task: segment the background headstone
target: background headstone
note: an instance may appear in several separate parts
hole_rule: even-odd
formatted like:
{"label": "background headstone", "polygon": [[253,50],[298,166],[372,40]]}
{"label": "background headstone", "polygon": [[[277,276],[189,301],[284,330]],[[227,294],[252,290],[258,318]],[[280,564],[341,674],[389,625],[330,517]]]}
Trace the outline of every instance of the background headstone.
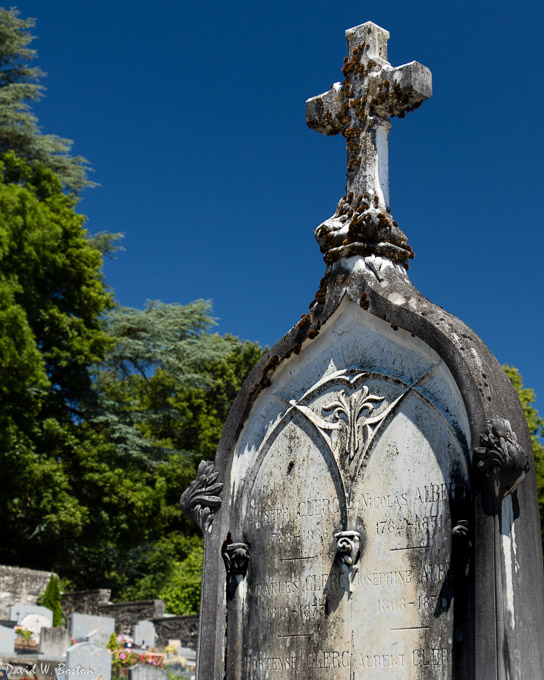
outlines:
{"label": "background headstone", "polygon": [[14,654],[15,634],[14,629],[0,626],[0,654]]}
{"label": "background headstone", "polygon": [[24,618],[31,615],[36,615],[43,616],[48,622],[51,627],[53,623],[53,612],[49,609],[45,607],[37,605],[29,605],[18,603],[20,604],[9,605],[9,618],[16,621],[18,625],[21,625]]}
{"label": "background headstone", "polygon": [[140,664],[130,668],[128,675],[129,680],[168,680],[168,675],[166,671],[151,664]]}
{"label": "background headstone", "polygon": [[143,620],[145,621],[140,621],[134,626],[133,635],[134,643],[137,647],[146,648],[155,646],[156,633],[154,624],[150,621]]}
{"label": "background headstone", "polygon": [[76,644],[67,650],[66,655],[66,662],[64,670],[69,673],[57,673],[58,680],[64,678],[83,677],[89,680],[96,680],[100,676],[105,680],[111,680],[111,652],[104,647],[90,643],[85,642]]}
{"label": "background headstone", "polygon": [[93,616],[75,613],[70,616],[70,629],[71,635],[78,643],[87,640],[89,635],[93,632],[93,641],[95,644],[106,645],[115,629],[115,619],[108,617]]}
{"label": "background headstone", "polygon": [[28,614],[22,618],[19,625],[28,630],[32,631],[32,639],[37,642],[39,642],[41,629],[51,628],[51,622],[49,618],[37,613]]}
{"label": "background headstone", "polygon": [[68,650],[72,645],[71,636],[69,631],[63,628],[57,627],[45,628],[41,628],[38,652],[48,658],[63,658]]}

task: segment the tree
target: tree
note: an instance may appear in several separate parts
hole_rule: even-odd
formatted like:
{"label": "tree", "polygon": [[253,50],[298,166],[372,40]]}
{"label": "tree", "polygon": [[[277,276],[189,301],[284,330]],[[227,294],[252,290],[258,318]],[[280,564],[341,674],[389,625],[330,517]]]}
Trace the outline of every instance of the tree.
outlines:
{"label": "tree", "polygon": [[544,433],[544,420],[533,406],[536,395],[533,389],[527,388],[524,385],[523,379],[517,368],[507,365],[502,366],[513,385],[518,395],[527,421],[531,437],[535,462],[535,466],[541,522],[543,540],[544,542],[544,448],[541,438]]}
{"label": "tree", "polygon": [[[213,457],[226,415],[241,384],[263,352],[258,345],[211,333],[213,321],[210,315],[210,303],[201,300],[184,305],[168,305],[158,302],[149,303],[144,310],[117,307],[108,314],[104,325],[115,343],[96,375],[95,411],[86,415],[86,426],[109,441],[110,468],[116,459],[122,464],[125,479],[136,470],[146,489],[155,486],[157,504],[147,518],[140,517],[131,532],[117,531],[113,526],[126,502],[121,499],[114,518],[103,516],[93,533],[103,535],[105,525],[110,525],[117,541],[108,541],[104,556],[97,545],[90,553],[100,564],[111,563],[107,587],[111,587],[116,597],[127,599],[161,597],[166,590],[172,603],[184,601],[182,610],[197,607],[194,597],[191,605],[178,590],[186,578],[191,579],[202,544],[194,526],[179,509],[179,494],[194,478],[199,461],[204,457]],[[104,570],[95,564],[85,571],[95,574]],[[94,460],[100,447],[93,444],[90,460]],[[122,540],[125,535],[135,542],[131,545]],[[151,508],[149,499],[144,507]]]}
{"label": "tree", "polygon": [[50,134],[41,134],[37,118],[30,106],[43,96],[44,88],[38,83],[44,74],[39,67],[29,65],[36,56],[36,51],[28,47],[34,38],[29,31],[36,25],[33,19],[20,19],[18,10],[0,8],[0,153],[12,150],[21,158],[25,159],[31,167],[38,164],[50,169],[59,177],[65,188],[76,193],[87,187],[95,185],[87,179],[88,161],[81,156],[69,156],[73,141]]}
{"label": "tree", "polygon": [[0,415],[0,461],[3,477],[0,493],[0,558],[7,564],[19,563],[23,555],[27,566],[50,568],[50,555],[63,553],[84,528],[86,511],[78,502],[70,469],[78,448],[78,429],[84,403],[92,396],[91,367],[101,360],[112,342],[101,326],[100,316],[112,305],[112,298],[105,286],[101,272],[101,253],[89,244],[84,227],[85,218],[75,212],[76,198],[63,193],[62,183],[51,170],[36,163],[30,165],[10,151],[0,158]]}
{"label": "tree", "polygon": [[61,596],[58,576],[52,573],[44,592],[37,600],[37,604],[50,609],[53,613],[53,619],[52,623],[54,627],[62,626],[64,623],[64,618],[61,605]]}

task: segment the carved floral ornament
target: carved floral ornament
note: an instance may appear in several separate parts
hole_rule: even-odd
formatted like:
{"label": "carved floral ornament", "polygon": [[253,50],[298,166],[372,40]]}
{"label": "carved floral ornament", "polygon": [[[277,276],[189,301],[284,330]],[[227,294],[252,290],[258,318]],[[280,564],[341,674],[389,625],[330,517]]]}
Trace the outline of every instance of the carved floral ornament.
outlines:
{"label": "carved floral ornament", "polygon": [[[400,395],[389,404],[385,404],[385,397],[372,394],[369,387],[361,382],[371,377],[369,373],[357,371],[342,371],[329,376],[298,401],[292,400],[289,403],[314,425],[324,436],[332,452],[336,449],[331,438],[332,433],[336,432],[340,435],[337,454],[344,457],[348,463],[352,463],[364,455],[380,425],[410,389],[406,385]],[[319,392],[330,387],[339,387],[339,391],[332,393],[330,401],[321,402],[321,406],[310,408]]]}
{"label": "carved floral ornament", "polygon": [[524,478],[529,469],[529,461],[528,456],[517,441],[517,435],[513,432],[510,422],[502,418],[496,417],[488,421],[487,431],[481,435],[480,440],[481,446],[474,449],[476,469],[484,474],[494,473],[493,481],[495,494],[499,501],[514,491]]}
{"label": "carved floral ornament", "polygon": [[180,504],[182,509],[200,528],[202,532],[210,532],[215,514],[221,506],[221,499],[219,495],[224,486],[222,482],[217,481],[219,475],[214,466],[213,461],[201,461],[197,471],[197,477],[183,493],[180,499]]}

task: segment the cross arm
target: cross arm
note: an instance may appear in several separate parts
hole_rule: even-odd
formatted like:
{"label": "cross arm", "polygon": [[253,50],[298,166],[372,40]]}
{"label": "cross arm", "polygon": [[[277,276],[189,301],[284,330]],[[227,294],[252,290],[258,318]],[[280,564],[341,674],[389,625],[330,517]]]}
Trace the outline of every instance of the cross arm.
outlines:
{"label": "cross arm", "polygon": [[306,122],[309,127],[323,134],[331,135],[335,135],[342,131],[343,127],[341,119],[342,113],[342,104],[341,83],[334,83],[328,91],[322,94],[308,99],[306,103]]}
{"label": "cross arm", "polygon": [[418,62],[414,61],[396,68],[382,68],[383,85],[375,98],[371,103],[372,107],[377,114],[385,118],[394,115],[402,117],[408,112],[418,107],[422,102],[431,97],[432,93],[432,75],[430,70]]}

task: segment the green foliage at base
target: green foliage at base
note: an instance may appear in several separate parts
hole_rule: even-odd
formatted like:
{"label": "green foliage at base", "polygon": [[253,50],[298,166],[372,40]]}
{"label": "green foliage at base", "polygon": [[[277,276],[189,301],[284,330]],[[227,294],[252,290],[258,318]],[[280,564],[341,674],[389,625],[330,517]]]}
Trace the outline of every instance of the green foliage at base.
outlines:
{"label": "green foliage at base", "polygon": [[535,467],[539,504],[543,542],[544,544],[544,447],[542,441],[542,437],[544,433],[544,420],[539,414],[533,404],[536,397],[534,390],[524,386],[523,378],[517,368],[505,364],[503,367],[508,377],[512,383],[516,391],[521,403],[528,425],[531,437],[535,462]]}
{"label": "green foliage at base", "polygon": [[63,626],[65,621],[64,618],[61,603],[61,597],[59,579],[55,574],[52,574],[44,592],[37,600],[37,604],[45,607],[49,609],[53,612],[53,627]]}

